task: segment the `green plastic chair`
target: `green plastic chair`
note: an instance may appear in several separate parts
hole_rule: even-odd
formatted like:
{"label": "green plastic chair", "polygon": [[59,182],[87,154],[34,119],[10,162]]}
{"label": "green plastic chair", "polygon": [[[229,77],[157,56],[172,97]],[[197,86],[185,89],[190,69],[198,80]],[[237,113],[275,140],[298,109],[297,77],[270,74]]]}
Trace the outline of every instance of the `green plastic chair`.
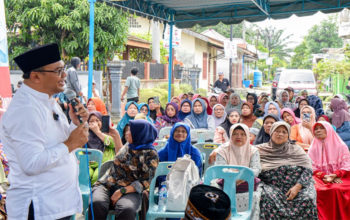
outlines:
{"label": "green plastic chair", "polygon": [[158,218],[183,218],[184,216],[184,212],[185,210],[181,212],[171,212],[173,211],[158,212],[158,206],[159,205],[155,204],[154,197],[154,191],[157,177],[167,175],[170,171],[171,167],[174,162],[160,162],[156,170],[155,176],[153,178],[150,185],[149,203],[149,207],[146,218],[148,220],[154,220]]}
{"label": "green plastic chair", "polygon": [[[254,186],[254,175],[253,171],[249,168],[241,166],[222,165],[218,166],[212,166],[208,168],[204,176],[204,185],[210,185],[210,182],[214,179],[224,179],[224,192],[230,197],[231,203],[231,219],[239,219],[241,220],[246,219],[250,219],[252,211],[253,196]],[[247,182],[249,187],[249,203],[248,210],[243,212],[237,212],[236,205],[236,180],[243,180]]]}
{"label": "green plastic chair", "polygon": [[214,150],[219,147],[220,144],[215,143],[211,142],[208,142],[204,143],[198,143],[194,145],[201,153],[204,157],[203,170],[203,175],[207,169],[211,166],[209,163],[209,156],[212,152]]}
{"label": "green plastic chair", "polygon": [[83,202],[83,210],[85,210],[88,208],[89,202],[90,191],[89,182],[90,177],[88,173],[89,167],[87,166],[87,162],[86,157],[88,157],[89,162],[94,161],[98,162],[98,169],[99,171],[102,163],[102,160],[103,154],[100,150],[90,149],[86,149],[88,150],[88,154],[86,154],[85,149],[77,149],[75,153],[76,156],[79,161],[79,187],[81,191]]}

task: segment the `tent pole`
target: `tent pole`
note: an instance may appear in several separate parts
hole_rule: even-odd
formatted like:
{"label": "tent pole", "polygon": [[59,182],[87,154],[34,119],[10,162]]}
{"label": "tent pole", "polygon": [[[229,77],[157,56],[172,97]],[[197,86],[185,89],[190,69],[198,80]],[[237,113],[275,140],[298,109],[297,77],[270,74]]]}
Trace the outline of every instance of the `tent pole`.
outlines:
{"label": "tent pole", "polygon": [[89,100],[92,96],[92,90],[93,72],[93,56],[94,38],[94,5],[96,1],[97,0],[89,0],[90,6],[90,14],[89,33],[89,54],[88,73],[88,98]]}
{"label": "tent pole", "polygon": [[173,16],[171,16],[170,28],[169,45],[169,58],[168,75],[168,102],[172,101],[171,100],[171,94],[172,72],[172,67],[173,49],[172,45],[173,29],[173,24],[174,26],[173,20]]}

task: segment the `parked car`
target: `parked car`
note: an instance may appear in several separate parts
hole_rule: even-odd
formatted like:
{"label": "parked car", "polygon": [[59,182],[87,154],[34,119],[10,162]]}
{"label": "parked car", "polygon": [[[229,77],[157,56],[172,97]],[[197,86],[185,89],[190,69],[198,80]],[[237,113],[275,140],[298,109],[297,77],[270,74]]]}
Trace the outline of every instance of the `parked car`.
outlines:
{"label": "parked car", "polygon": [[307,90],[309,95],[317,95],[317,87],[315,78],[313,73],[311,70],[303,69],[285,69],[278,73],[276,71],[274,82],[273,80],[272,89],[272,97],[276,97],[278,93],[288,87],[293,87],[295,96],[297,96],[300,91],[303,90]]}

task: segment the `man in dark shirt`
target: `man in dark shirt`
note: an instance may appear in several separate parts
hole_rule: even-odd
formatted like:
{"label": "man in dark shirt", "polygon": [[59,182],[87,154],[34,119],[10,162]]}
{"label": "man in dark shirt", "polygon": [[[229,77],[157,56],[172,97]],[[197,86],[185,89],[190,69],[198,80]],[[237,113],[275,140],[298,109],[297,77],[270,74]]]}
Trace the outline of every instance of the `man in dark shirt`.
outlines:
{"label": "man in dark shirt", "polygon": [[214,84],[214,88],[216,87],[221,89],[223,92],[230,88],[230,84],[228,80],[229,79],[224,78],[224,74],[223,72],[219,72],[218,74],[219,78]]}

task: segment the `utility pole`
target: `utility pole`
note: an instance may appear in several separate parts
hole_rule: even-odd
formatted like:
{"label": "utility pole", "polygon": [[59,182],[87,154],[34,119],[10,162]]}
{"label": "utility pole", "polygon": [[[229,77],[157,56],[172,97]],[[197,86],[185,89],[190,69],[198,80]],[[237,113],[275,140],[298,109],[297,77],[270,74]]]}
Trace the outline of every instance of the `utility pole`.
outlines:
{"label": "utility pole", "polygon": [[[230,58],[229,61],[229,79],[230,87],[232,87],[232,58]],[[231,23],[230,28],[230,43],[232,44],[233,27],[233,26]]]}

